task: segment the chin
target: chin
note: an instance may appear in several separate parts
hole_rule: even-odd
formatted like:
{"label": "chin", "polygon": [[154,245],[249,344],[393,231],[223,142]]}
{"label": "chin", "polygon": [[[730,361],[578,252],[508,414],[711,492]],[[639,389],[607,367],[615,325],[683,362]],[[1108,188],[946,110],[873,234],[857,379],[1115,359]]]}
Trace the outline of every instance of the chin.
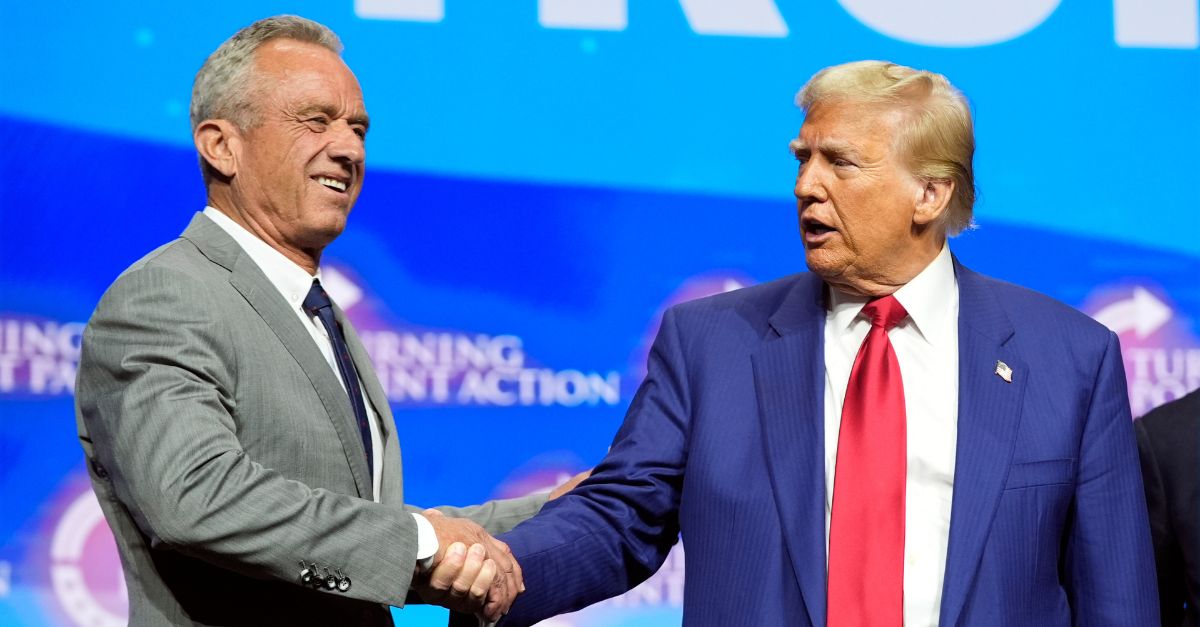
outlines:
{"label": "chin", "polygon": [[339,219],[335,219],[323,220],[317,223],[310,223],[304,233],[304,240],[308,246],[318,248],[323,248],[333,242],[336,238],[340,236],[344,230],[346,223],[344,216]]}
{"label": "chin", "polygon": [[343,231],[348,221],[348,208],[336,207],[338,208],[330,208],[313,217],[312,224],[314,231],[318,231],[330,233],[335,237]]}
{"label": "chin", "polygon": [[318,233],[318,237],[324,240],[326,246],[335,240],[343,233],[346,223],[343,219],[341,222],[336,225],[329,225]]}
{"label": "chin", "polygon": [[806,264],[810,271],[826,279],[834,278],[840,275],[847,265],[844,260],[837,259],[826,251],[818,249],[816,250],[808,249],[805,256]]}

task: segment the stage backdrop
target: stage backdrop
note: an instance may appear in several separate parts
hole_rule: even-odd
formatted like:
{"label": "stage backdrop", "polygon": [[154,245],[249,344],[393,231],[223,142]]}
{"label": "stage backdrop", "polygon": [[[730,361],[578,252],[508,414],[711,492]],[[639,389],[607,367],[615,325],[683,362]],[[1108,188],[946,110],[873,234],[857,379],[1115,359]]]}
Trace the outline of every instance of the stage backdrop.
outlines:
{"label": "stage backdrop", "polygon": [[[107,284],[128,264],[179,233],[204,202],[187,120],[191,78],[207,54],[238,28],[270,14],[299,10],[339,31],[372,115],[366,186],[345,233],[326,253],[324,276],[360,331],[393,403],[405,452],[407,494],[414,504],[466,504],[546,487],[600,460],[644,371],[644,358],[665,306],[804,270],[792,189],[796,166],[786,147],[802,121],[792,97],[813,71],[843,61],[875,57],[943,72],[967,93],[977,115],[978,228],[951,243],[959,258],[974,269],[1041,290],[1087,312],[1120,334],[1135,415],[1200,385],[1200,115],[1198,0],[637,0],[478,2],[462,0],[347,0],[324,5],[220,0],[204,3],[8,3],[0,28],[0,606],[0,625],[122,625],[126,604],[115,547],[89,488],[75,431],[72,394],[82,328]],[[558,627],[678,624],[685,555],[678,547],[658,574],[634,592],[584,612],[550,621]],[[401,624],[444,625],[441,610],[413,608],[395,612]]]}

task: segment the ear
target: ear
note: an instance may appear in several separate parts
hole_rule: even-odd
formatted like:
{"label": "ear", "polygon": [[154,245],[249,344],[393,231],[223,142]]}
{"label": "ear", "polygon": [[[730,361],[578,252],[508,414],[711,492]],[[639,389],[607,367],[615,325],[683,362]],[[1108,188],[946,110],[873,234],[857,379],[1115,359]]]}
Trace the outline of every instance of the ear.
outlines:
{"label": "ear", "polygon": [[947,210],[953,195],[955,183],[949,179],[923,180],[913,219],[916,226],[924,226],[935,223],[943,217]]}
{"label": "ear", "polygon": [[235,175],[240,157],[241,135],[236,125],[228,120],[220,119],[210,119],[202,122],[198,125],[194,133],[194,144],[199,155],[216,171],[228,178]]}

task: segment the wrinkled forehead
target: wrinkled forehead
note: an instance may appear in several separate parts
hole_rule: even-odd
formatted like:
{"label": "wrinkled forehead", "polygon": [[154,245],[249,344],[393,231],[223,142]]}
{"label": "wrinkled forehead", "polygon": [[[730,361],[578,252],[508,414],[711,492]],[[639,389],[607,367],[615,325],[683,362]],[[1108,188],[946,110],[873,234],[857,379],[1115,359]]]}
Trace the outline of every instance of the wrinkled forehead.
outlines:
{"label": "wrinkled forehead", "polygon": [[292,100],[297,99],[326,101],[359,115],[365,115],[365,107],[361,88],[354,74],[337,53],[317,44],[286,39],[277,39],[265,43],[255,53],[255,64],[260,93],[268,99]]}
{"label": "wrinkled forehead", "polygon": [[801,150],[852,149],[861,152],[887,151],[896,145],[904,121],[910,112],[905,107],[895,104],[838,100],[815,102],[807,111],[798,136],[792,143],[793,151]]}
{"label": "wrinkled forehead", "polygon": [[306,80],[321,80],[342,88],[361,94],[361,89],[355,75],[345,63],[339,54],[318,44],[283,38],[278,38],[266,42],[256,50],[254,58],[255,68],[259,73],[279,81]]}

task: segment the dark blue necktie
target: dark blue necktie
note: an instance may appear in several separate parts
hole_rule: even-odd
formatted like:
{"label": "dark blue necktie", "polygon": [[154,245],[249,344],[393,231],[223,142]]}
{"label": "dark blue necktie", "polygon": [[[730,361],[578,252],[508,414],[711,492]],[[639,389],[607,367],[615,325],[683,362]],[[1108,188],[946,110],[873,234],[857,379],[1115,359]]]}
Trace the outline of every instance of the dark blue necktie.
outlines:
{"label": "dark blue necktie", "polygon": [[369,419],[362,396],[359,380],[355,369],[340,325],[335,319],[331,301],[319,281],[314,279],[312,286],[303,303],[303,307],[309,314],[319,317],[329,336],[337,365],[350,400],[363,443],[366,455],[369,473],[373,474],[373,454]]}

